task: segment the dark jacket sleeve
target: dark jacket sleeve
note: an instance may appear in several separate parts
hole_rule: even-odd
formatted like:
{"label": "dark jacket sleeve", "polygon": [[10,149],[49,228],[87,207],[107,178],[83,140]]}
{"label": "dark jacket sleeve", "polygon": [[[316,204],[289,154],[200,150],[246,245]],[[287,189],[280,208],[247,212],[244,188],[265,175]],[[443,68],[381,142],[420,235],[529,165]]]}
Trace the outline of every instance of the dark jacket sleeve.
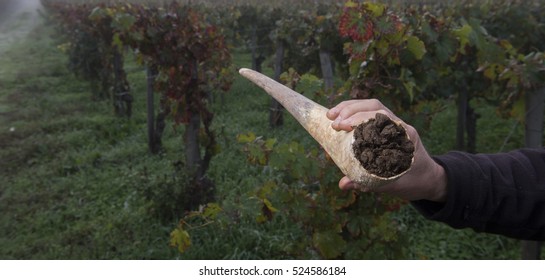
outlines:
{"label": "dark jacket sleeve", "polygon": [[545,240],[545,149],[522,149],[507,153],[491,154],[471,154],[459,152],[451,152],[441,156],[437,156],[433,159],[445,168],[448,179],[446,202],[442,204],[424,200],[412,202],[413,206],[428,219],[443,222],[455,228],[471,228],[478,232],[484,232],[500,234],[514,238],[532,240]]}

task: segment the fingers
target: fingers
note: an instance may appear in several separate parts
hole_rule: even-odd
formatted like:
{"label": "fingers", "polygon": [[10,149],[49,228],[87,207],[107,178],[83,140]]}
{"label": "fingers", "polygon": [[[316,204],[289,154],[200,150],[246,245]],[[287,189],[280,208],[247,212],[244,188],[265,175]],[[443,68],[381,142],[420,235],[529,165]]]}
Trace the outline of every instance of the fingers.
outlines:
{"label": "fingers", "polygon": [[398,120],[398,118],[386,107],[379,101],[375,99],[367,99],[363,100],[351,100],[342,102],[328,111],[326,115],[330,120],[333,120],[332,129],[339,130],[351,131],[353,127],[358,125],[367,119],[374,118],[377,113],[381,113],[389,116],[391,119]]}
{"label": "fingers", "polygon": [[338,116],[331,125],[333,129],[338,130],[350,131],[356,126],[357,126],[363,122],[370,119],[375,118],[376,114],[379,113],[384,114],[394,120],[398,120],[398,118],[394,115],[388,111],[380,109],[375,111],[365,111],[353,113],[353,114],[346,118],[341,115]]}
{"label": "fingers", "polygon": [[363,99],[359,100],[352,100],[344,101],[332,108],[327,112],[327,116],[330,120],[334,120],[340,115],[345,119],[353,114],[357,112],[366,111],[388,110],[379,100],[375,99]]}
{"label": "fingers", "polygon": [[368,192],[372,190],[364,186],[356,184],[347,177],[345,175],[339,182],[339,188],[344,191],[353,190],[355,189],[364,192]]}
{"label": "fingers", "polygon": [[352,182],[349,178],[345,176],[346,177],[341,178],[341,179],[339,182],[339,188],[342,190],[350,190],[355,188],[356,187],[355,183]]}

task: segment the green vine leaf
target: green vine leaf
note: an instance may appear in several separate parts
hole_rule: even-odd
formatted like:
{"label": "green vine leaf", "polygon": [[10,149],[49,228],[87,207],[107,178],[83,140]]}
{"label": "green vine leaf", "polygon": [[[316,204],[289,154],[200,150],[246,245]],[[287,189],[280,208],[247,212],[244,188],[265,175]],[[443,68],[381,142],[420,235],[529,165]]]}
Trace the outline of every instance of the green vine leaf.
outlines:
{"label": "green vine leaf", "polygon": [[124,13],[120,14],[116,14],[112,23],[112,25],[114,28],[124,32],[129,31],[136,21],[136,19],[134,16]]}
{"label": "green vine leaf", "polygon": [[426,48],[424,43],[420,39],[415,36],[410,36],[407,40],[407,47],[410,52],[414,55],[416,59],[420,60],[422,59],[426,52]]}
{"label": "green vine leaf", "polygon": [[123,46],[123,43],[118,33],[117,33],[113,35],[112,40],[112,45],[118,48],[118,50],[122,50]]}
{"label": "green vine leaf", "polygon": [[277,141],[275,138],[271,138],[266,140],[265,139],[265,143],[264,145],[266,150],[272,150],[274,146]]}
{"label": "green vine leaf", "polygon": [[94,7],[89,16],[89,19],[94,20],[98,20],[103,17],[106,16],[106,12],[100,7]]}
{"label": "green vine leaf", "polygon": [[473,29],[469,24],[465,24],[460,28],[453,31],[453,33],[458,39],[460,43],[459,52],[462,54],[466,54],[465,48],[470,42],[470,38],[472,31],[473,33]]}
{"label": "green vine leaf", "polygon": [[318,250],[323,257],[329,259],[333,259],[339,257],[345,250],[346,246],[346,242],[337,232],[333,231],[325,231],[323,232],[314,232],[312,240],[313,240],[313,244]]}
{"label": "green vine leaf", "polygon": [[256,195],[259,199],[264,199],[268,196],[273,192],[273,190],[277,188],[277,184],[273,181],[267,181],[262,187],[257,190]]}
{"label": "green vine leaf", "polygon": [[353,205],[356,200],[356,193],[352,191],[347,191],[345,192],[337,192],[335,197],[332,197],[332,207],[336,210],[340,210],[348,207],[352,205]]}

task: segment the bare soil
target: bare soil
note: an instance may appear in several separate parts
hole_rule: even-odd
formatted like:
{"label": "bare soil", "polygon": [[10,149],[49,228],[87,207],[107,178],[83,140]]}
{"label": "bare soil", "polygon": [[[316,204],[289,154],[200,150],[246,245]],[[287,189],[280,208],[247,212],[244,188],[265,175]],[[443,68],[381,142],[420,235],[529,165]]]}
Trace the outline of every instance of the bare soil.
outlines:
{"label": "bare soil", "polygon": [[377,113],[375,118],[361,124],[355,128],[354,133],[355,140],[353,144],[353,150],[356,157],[367,171],[378,176],[388,178],[400,174],[405,171],[411,166],[414,150],[414,144],[408,138],[405,130],[402,126],[395,123],[388,117],[383,114]]}

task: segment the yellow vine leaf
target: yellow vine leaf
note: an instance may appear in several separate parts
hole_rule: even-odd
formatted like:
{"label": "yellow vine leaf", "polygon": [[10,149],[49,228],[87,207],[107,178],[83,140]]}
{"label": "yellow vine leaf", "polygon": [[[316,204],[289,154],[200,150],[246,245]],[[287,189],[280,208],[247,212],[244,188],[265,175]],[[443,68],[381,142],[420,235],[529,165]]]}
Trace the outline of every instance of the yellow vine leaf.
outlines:
{"label": "yellow vine leaf", "polygon": [[352,8],[354,8],[358,6],[358,4],[350,0],[345,3],[345,7]]}
{"label": "yellow vine leaf", "polygon": [[203,217],[213,219],[215,219],[217,216],[222,210],[218,203],[208,203],[206,207],[204,208],[203,213]]}
{"label": "yellow vine leaf", "polygon": [[256,139],[256,135],[254,133],[250,132],[249,133],[243,134],[244,133],[237,135],[237,142],[242,143],[248,143],[252,142]]}
{"label": "yellow vine leaf", "polygon": [[381,4],[373,3],[367,3],[367,10],[371,11],[375,17],[379,17],[383,15],[385,10],[385,6]]}
{"label": "yellow vine leaf", "polygon": [[172,231],[170,235],[170,246],[172,247],[176,247],[180,253],[184,253],[191,245],[191,242],[189,233],[181,228],[177,228]]}

